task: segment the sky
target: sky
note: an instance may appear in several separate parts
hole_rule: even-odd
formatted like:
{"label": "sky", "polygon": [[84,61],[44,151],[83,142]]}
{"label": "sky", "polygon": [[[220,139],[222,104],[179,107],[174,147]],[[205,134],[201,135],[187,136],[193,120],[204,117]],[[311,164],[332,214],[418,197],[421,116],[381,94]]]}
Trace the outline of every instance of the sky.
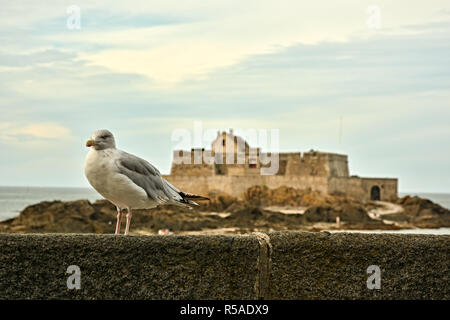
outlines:
{"label": "sky", "polygon": [[[236,0],[219,1],[169,0],[163,1],[46,1],[3,1],[0,15],[0,186],[89,186],[84,174],[84,160],[88,151],[84,144],[94,130],[106,128],[114,133],[119,148],[145,158],[167,175],[170,171],[173,149],[178,147],[172,136],[179,129],[193,133],[195,122],[207,130],[250,129],[261,130],[279,129],[279,151],[307,151],[311,149],[348,154],[350,174],[368,177],[398,177],[400,192],[450,192],[450,2],[437,0],[421,1],[330,1]],[[209,147],[211,140],[192,140],[192,147]]]}

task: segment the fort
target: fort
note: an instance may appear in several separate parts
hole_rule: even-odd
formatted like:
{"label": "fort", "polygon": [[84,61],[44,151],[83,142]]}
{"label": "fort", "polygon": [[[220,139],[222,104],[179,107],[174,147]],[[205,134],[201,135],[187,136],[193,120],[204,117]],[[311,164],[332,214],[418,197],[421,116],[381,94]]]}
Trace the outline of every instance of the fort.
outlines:
{"label": "fort", "polygon": [[394,178],[369,178],[350,175],[347,155],[310,150],[306,152],[263,153],[260,148],[253,148],[242,138],[230,132],[219,131],[209,150],[202,148],[193,148],[189,151],[179,150],[174,150],[170,176],[166,175],[163,177],[180,189],[188,190],[193,193],[206,195],[212,192],[222,192],[241,199],[245,190],[256,185],[265,185],[270,188],[277,188],[283,186],[291,187],[301,190],[318,191],[325,194],[338,195],[344,195],[364,201],[373,200],[394,201],[397,197],[398,180]]}

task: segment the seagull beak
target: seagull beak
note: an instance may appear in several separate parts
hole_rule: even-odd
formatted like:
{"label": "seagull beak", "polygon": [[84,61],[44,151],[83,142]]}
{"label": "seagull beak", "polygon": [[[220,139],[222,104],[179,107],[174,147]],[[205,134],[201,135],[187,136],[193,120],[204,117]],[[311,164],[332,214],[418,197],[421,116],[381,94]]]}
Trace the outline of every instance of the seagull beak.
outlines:
{"label": "seagull beak", "polygon": [[95,145],[95,141],[93,140],[89,140],[86,142],[86,146],[89,147],[94,146]]}

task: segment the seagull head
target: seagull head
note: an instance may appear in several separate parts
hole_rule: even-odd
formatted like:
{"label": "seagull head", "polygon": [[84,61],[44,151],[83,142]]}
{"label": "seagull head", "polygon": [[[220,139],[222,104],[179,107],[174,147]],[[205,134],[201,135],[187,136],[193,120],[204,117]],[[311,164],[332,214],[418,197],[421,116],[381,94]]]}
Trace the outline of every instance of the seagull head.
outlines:
{"label": "seagull head", "polygon": [[91,139],[90,139],[86,142],[86,146],[88,147],[92,147],[97,150],[102,150],[110,148],[115,148],[115,142],[113,134],[109,131],[104,129],[102,130],[98,130],[92,133]]}

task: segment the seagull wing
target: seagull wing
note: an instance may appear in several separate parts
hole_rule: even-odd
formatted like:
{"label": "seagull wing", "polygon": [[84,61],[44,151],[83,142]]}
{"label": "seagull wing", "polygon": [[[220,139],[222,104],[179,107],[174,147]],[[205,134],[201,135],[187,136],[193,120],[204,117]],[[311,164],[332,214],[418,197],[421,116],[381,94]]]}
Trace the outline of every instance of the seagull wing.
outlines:
{"label": "seagull wing", "polygon": [[116,162],[118,168],[120,173],[126,176],[134,183],[143,189],[149,198],[161,204],[166,203],[179,204],[184,205],[188,203],[188,200],[185,200],[182,193],[176,188],[164,179],[162,178],[158,169],[157,169],[147,161],[136,156],[122,151]]}

